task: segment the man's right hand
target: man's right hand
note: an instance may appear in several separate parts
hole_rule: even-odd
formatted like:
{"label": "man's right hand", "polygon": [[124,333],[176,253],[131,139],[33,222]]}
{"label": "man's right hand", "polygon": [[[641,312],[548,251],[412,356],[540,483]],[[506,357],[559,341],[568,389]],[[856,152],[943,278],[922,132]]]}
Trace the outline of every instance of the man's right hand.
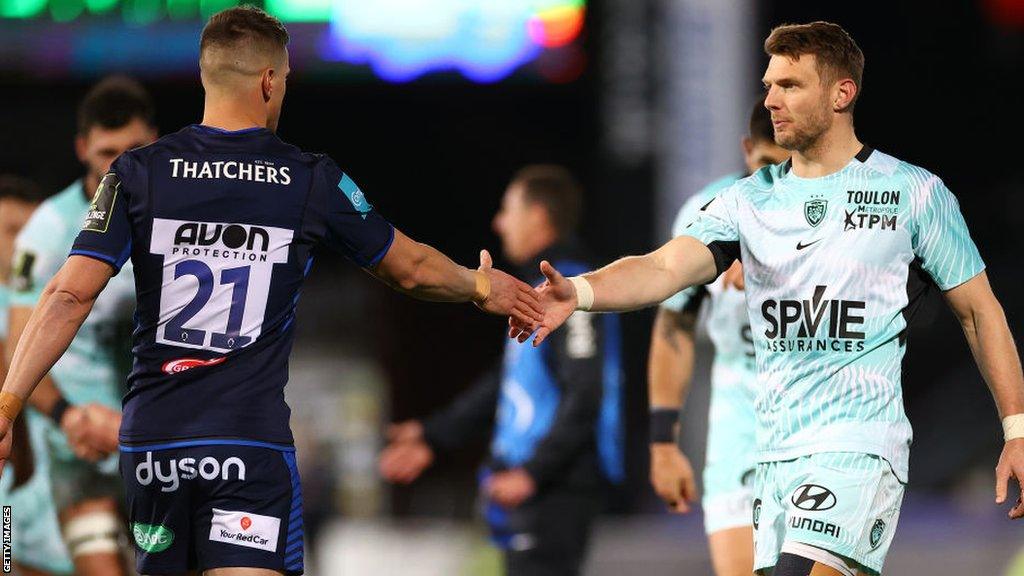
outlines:
{"label": "man's right hand", "polygon": [[3,471],[7,461],[10,457],[13,444],[13,422],[9,420],[4,416],[0,416],[0,477],[2,477]]}
{"label": "man's right hand", "polygon": [[543,321],[539,327],[531,326],[517,321],[516,317],[511,317],[509,321],[510,325],[509,336],[521,343],[525,342],[535,330],[537,334],[533,342],[534,347],[538,346],[555,330],[563,324],[576,309],[578,302],[575,288],[571,282],[567,279],[547,261],[541,261],[540,269],[546,280],[538,289],[544,311]]}
{"label": "man's right hand", "polygon": [[500,270],[493,268],[492,258],[487,250],[481,250],[478,272],[482,273],[487,277],[490,287],[489,295],[482,302],[477,302],[477,306],[488,313],[514,318],[518,322],[525,326],[537,327],[544,319],[544,308],[536,291],[529,285]]}
{"label": "man's right hand", "polygon": [[120,423],[121,416],[119,412],[108,407],[97,404],[89,404],[81,406],[72,406],[67,409],[61,419],[60,426],[66,437],[70,446],[77,457],[88,462],[96,462],[117,450],[117,429]]}
{"label": "man's right hand", "polygon": [[391,425],[388,429],[387,436],[390,442],[381,455],[379,461],[379,469],[382,476],[389,482],[401,484],[409,484],[418,478],[426,468],[430,466],[434,459],[434,453],[430,446],[424,441],[422,424],[417,419]]}
{"label": "man's right hand", "polygon": [[691,509],[690,504],[695,503],[698,497],[693,469],[688,459],[674,443],[652,443],[650,447],[651,455],[651,468],[650,477],[653,488],[658,495],[668,506],[673,513],[688,513]]}

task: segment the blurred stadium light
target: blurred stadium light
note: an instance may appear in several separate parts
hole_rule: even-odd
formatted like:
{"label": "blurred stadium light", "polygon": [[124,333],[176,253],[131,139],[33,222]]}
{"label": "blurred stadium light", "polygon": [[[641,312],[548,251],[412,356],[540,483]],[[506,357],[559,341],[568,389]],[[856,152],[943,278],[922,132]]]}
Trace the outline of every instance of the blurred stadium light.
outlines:
{"label": "blurred stadium light", "polygon": [[[385,0],[374,2],[348,2],[340,0],[266,0],[262,6],[291,27],[293,68],[350,72],[353,77],[360,66],[368,66],[379,79],[403,83],[433,72],[454,72],[474,82],[496,82],[523,68],[526,76],[561,82],[573,80],[582,71],[583,53],[578,46],[586,9],[584,0]],[[240,2],[236,0],[0,0],[0,34],[7,40],[0,45],[0,66],[43,74],[65,73],[95,75],[114,70],[145,74],[192,73],[198,56],[195,38],[206,16]]]}

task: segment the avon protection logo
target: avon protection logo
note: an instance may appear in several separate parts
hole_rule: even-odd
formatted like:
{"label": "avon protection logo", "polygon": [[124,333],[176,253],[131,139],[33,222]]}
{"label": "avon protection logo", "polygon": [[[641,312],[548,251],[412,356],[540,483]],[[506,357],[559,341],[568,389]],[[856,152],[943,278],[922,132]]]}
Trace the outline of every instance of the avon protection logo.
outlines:
{"label": "avon protection logo", "polygon": [[271,236],[267,229],[257,226],[199,222],[182,222],[175,231],[171,254],[182,254],[194,256],[211,256],[215,258],[236,259],[265,262],[271,242]]}
{"label": "avon protection logo", "polygon": [[764,332],[767,341],[766,349],[771,352],[802,352],[813,351],[856,352],[863,351],[865,333],[857,329],[864,323],[863,311],[867,304],[862,301],[823,298],[828,286],[817,285],[811,300],[765,300],[761,307],[762,314],[769,327]]}
{"label": "avon protection logo", "polygon": [[134,539],[139,548],[148,553],[156,553],[164,551],[172,545],[174,540],[174,533],[168,528],[162,525],[153,525],[138,523],[133,523],[132,528]]}
{"label": "avon protection logo", "polygon": [[234,470],[234,479],[245,482],[246,470],[245,463],[238,457],[227,458],[222,464],[218,459],[208,456],[203,458],[197,462],[195,458],[172,459],[165,462],[153,462],[153,452],[147,451],[145,460],[136,467],[135,473],[137,482],[143,486],[148,486],[155,481],[160,482],[161,492],[174,492],[180,487],[180,480],[193,480],[199,477],[205,480],[213,480],[217,479],[226,480],[232,479],[232,470]]}

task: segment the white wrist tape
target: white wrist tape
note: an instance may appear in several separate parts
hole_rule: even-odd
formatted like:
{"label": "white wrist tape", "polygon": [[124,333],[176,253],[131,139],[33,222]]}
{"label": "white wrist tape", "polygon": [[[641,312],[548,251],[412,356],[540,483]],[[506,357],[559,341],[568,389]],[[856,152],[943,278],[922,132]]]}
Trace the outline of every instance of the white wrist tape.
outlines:
{"label": "white wrist tape", "polygon": [[590,311],[594,301],[594,292],[592,287],[588,280],[581,276],[572,276],[567,279],[574,285],[578,301],[575,309],[585,311]]}
{"label": "white wrist tape", "polygon": [[1017,414],[1005,417],[1002,421],[1004,432],[1004,440],[1007,441],[1019,438],[1024,438],[1024,414]]}

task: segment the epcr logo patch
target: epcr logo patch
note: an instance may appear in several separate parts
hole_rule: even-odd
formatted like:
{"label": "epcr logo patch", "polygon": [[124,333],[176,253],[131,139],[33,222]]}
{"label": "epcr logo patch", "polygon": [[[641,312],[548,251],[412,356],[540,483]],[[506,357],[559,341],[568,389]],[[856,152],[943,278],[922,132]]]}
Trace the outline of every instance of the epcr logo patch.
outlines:
{"label": "epcr logo patch", "polygon": [[832,509],[837,503],[837,499],[833,493],[825,487],[814,484],[804,484],[797,488],[791,499],[792,504],[801,510],[810,511],[822,511]]}

